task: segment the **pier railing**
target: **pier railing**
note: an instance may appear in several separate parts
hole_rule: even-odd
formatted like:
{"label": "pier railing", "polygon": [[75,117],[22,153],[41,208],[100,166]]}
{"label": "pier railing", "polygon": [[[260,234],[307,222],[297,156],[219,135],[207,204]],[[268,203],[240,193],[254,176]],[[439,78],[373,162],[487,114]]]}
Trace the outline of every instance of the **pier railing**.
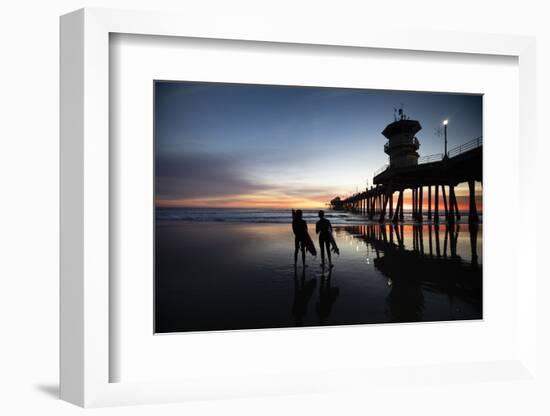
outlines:
{"label": "pier railing", "polygon": [[438,154],[434,154],[420,157],[418,160],[418,164],[422,164],[436,162],[443,160],[443,153],[436,153]]}
{"label": "pier railing", "polygon": [[474,149],[481,146],[483,144],[482,142],[482,138],[481,136],[477,138],[463,144],[452,149],[447,153],[449,158],[451,158],[470,150]]}

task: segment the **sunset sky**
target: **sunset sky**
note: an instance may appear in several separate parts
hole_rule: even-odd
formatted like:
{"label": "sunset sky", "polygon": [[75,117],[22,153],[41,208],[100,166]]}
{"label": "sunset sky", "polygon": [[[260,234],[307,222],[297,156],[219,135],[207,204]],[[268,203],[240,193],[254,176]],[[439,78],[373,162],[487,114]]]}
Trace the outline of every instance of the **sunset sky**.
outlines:
{"label": "sunset sky", "polygon": [[[421,123],[422,129],[417,135],[421,145],[420,156],[443,152],[444,142],[434,131],[444,119],[449,119],[448,132],[449,149],[482,135],[482,97],[474,95],[382,91],[373,90],[183,82],[155,82],[156,204],[160,207],[292,207],[307,208],[320,207],[336,196],[344,197],[371,184],[373,173],[388,160],[382,148],[386,140],[380,132],[393,120],[393,109],[402,105],[406,114]],[[465,188],[456,190],[460,206],[466,206]]]}

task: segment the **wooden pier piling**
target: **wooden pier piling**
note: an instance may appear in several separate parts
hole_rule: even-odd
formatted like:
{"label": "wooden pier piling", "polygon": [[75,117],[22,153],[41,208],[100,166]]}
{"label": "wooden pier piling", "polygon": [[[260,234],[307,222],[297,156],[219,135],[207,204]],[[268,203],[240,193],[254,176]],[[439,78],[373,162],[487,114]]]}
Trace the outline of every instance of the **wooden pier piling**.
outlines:
{"label": "wooden pier piling", "polygon": [[444,205],[445,218],[448,223],[449,220],[449,216],[448,207],[445,189],[445,185],[441,185],[442,193],[442,197]]}
{"label": "wooden pier piling", "polygon": [[437,225],[439,222],[439,186],[435,184],[434,206],[434,221]]}
{"label": "wooden pier piling", "polygon": [[475,198],[475,181],[471,180],[468,181],[469,193],[469,223],[475,223],[479,222],[479,217],[477,211],[476,203]]}
{"label": "wooden pier piling", "polygon": [[455,209],[454,194],[454,185],[449,185],[449,189],[448,214],[447,222],[449,223],[454,224],[455,220],[455,214],[454,207]]}
{"label": "wooden pier piling", "polygon": [[427,216],[428,220],[430,220],[432,219],[432,215],[431,208],[432,207],[431,202],[431,185],[428,185],[428,212]]}
{"label": "wooden pier piling", "polygon": [[417,221],[422,222],[423,220],[423,186],[420,186],[419,188],[418,215]]}

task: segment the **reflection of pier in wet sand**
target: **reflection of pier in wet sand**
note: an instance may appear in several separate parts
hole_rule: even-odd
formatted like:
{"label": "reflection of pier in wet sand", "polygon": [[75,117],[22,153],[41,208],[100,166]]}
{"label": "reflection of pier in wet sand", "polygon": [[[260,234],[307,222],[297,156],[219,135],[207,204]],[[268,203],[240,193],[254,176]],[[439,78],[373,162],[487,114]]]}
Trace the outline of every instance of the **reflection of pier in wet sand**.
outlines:
{"label": "reflection of pier in wet sand", "polygon": [[[424,291],[447,294],[452,308],[454,298],[459,298],[479,309],[479,318],[481,318],[482,281],[482,272],[478,254],[477,243],[479,228],[477,224],[462,227],[469,230],[470,259],[465,259],[457,254],[457,244],[462,225],[451,225],[441,226],[435,225],[372,224],[346,228],[346,231],[355,238],[363,241],[371,248],[374,255],[374,265],[386,278],[391,291],[386,299],[392,321],[414,321],[423,320],[424,298]],[[405,244],[405,232],[409,241]]]}

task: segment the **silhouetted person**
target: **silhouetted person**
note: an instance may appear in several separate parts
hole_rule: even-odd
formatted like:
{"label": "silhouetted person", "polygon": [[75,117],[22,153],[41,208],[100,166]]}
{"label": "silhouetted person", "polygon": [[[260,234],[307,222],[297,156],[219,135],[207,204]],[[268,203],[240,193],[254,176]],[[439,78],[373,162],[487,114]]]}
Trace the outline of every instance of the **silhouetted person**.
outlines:
{"label": "silhouetted person", "polygon": [[306,241],[308,237],[307,224],[303,219],[302,216],[303,215],[302,210],[299,209],[295,211],[293,209],[293,216],[292,227],[295,237],[294,263],[296,266],[298,255],[298,251],[300,250],[302,254],[302,261],[305,268],[306,246]]}
{"label": "silhouetted person", "polygon": [[316,232],[319,236],[319,242],[321,254],[322,265],[325,266],[325,248],[328,256],[329,267],[333,267],[331,260],[331,254],[330,250],[331,240],[332,227],[330,221],[324,217],[324,211],[320,210],[318,214],[320,220],[316,224]]}

